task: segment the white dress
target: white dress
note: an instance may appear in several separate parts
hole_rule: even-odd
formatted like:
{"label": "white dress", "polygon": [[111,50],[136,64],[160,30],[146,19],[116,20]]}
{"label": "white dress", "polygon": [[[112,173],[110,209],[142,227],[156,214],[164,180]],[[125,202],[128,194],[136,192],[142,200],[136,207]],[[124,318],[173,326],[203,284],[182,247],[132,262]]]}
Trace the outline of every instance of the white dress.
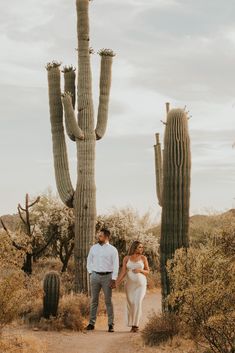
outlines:
{"label": "white dress", "polygon": [[141,317],[142,311],[142,302],[146,293],[147,281],[146,276],[141,273],[133,273],[133,269],[139,268],[144,269],[144,264],[142,260],[137,261],[131,261],[130,258],[127,262],[127,273],[126,280],[125,289],[127,300],[127,322],[128,326],[139,326],[139,322]]}

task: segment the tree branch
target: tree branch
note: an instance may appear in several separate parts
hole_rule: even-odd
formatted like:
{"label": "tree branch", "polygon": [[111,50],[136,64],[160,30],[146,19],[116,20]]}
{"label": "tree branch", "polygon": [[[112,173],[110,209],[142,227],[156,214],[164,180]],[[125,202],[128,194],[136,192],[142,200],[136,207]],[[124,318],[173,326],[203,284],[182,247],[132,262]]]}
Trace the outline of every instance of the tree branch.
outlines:
{"label": "tree branch", "polygon": [[48,240],[45,245],[43,245],[40,249],[36,251],[37,250],[33,250],[32,254],[33,256],[37,256],[41,254],[49,245],[55,236],[55,235],[52,231],[52,234],[50,238]]}

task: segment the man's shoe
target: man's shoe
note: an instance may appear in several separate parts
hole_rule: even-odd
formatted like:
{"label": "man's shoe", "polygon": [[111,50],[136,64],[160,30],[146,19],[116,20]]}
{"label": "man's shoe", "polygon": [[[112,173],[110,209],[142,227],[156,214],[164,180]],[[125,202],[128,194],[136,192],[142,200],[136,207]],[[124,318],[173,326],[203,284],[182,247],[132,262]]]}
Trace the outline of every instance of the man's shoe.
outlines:
{"label": "man's shoe", "polygon": [[113,325],[109,325],[108,332],[114,332],[114,328]]}
{"label": "man's shoe", "polygon": [[89,330],[94,330],[95,326],[91,324],[89,324],[86,328],[86,330],[91,331]]}

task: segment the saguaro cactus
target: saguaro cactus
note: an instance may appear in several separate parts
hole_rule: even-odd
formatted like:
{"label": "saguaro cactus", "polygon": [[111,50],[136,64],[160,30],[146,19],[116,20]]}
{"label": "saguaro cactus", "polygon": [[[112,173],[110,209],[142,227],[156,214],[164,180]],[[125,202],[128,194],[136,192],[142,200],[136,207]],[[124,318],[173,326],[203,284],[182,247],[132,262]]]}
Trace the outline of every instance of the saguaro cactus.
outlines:
{"label": "saguaro cactus", "polygon": [[188,116],[184,109],[175,109],[169,110],[169,104],[167,104],[167,117],[164,138],[163,163],[162,156],[161,145],[159,139],[159,134],[156,134],[155,157],[156,180],[157,186],[157,194],[159,203],[162,207],[161,228],[160,250],[161,278],[163,306],[164,311],[168,309],[166,302],[166,297],[170,292],[170,288],[166,268],[167,261],[173,257],[176,249],[183,247],[188,247],[189,243],[188,237],[189,219],[190,188],[191,174],[191,163],[190,140],[188,130]]}
{"label": "saguaro cactus", "polygon": [[[96,140],[100,139],[104,136],[107,124],[108,116],[108,109],[111,80],[111,71],[112,61],[114,54],[112,50],[107,49],[103,49],[98,52],[101,57],[100,94],[97,123],[95,128],[93,103],[92,94],[92,82],[90,62],[90,55],[92,51],[89,46],[89,0],[76,0],[77,18],[78,62],[77,105],[77,119],[74,111],[75,105],[75,69],[72,67],[65,67],[63,71],[64,75],[64,93],[61,99],[60,74],[60,63],[53,62],[47,65],[48,74],[50,114],[52,137],[53,143],[54,165],[57,187],[60,196],[63,202],[68,206],[74,208],[75,216],[75,245],[74,249],[75,263],[75,291],[88,291],[88,280],[86,268],[86,258],[95,233],[96,211],[95,161],[95,150]],[[63,117],[63,109],[64,107],[65,128],[70,139],[76,142],[77,152],[77,184],[75,190],[72,185],[70,177],[64,132]]]}
{"label": "saguaro cactus", "polygon": [[43,302],[43,316],[48,319],[52,314],[52,316],[56,316],[57,314],[59,301],[60,289],[60,278],[57,272],[53,271],[47,273],[44,279],[43,284],[44,293]]}

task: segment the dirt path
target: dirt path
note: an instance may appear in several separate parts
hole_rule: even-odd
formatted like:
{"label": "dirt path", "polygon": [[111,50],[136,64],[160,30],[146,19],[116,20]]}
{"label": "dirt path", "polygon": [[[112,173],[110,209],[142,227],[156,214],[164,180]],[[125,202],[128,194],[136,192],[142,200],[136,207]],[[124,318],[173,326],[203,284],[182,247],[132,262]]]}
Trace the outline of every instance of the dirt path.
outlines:
{"label": "dirt path", "polygon": [[[129,329],[125,324],[125,295],[122,293],[114,293],[113,302],[114,300],[115,316],[115,333],[107,333],[107,321],[106,317],[99,317],[96,324],[96,331],[86,333],[62,332],[50,332],[34,331],[26,329],[20,330],[21,335],[32,335],[41,340],[46,349],[46,353],[127,353],[136,353],[138,350],[133,343],[136,341],[136,334],[129,333]],[[143,310],[143,316],[141,326],[143,327],[149,315],[153,310],[157,311],[160,310],[161,301],[160,292],[157,291],[147,293],[144,301]]]}

